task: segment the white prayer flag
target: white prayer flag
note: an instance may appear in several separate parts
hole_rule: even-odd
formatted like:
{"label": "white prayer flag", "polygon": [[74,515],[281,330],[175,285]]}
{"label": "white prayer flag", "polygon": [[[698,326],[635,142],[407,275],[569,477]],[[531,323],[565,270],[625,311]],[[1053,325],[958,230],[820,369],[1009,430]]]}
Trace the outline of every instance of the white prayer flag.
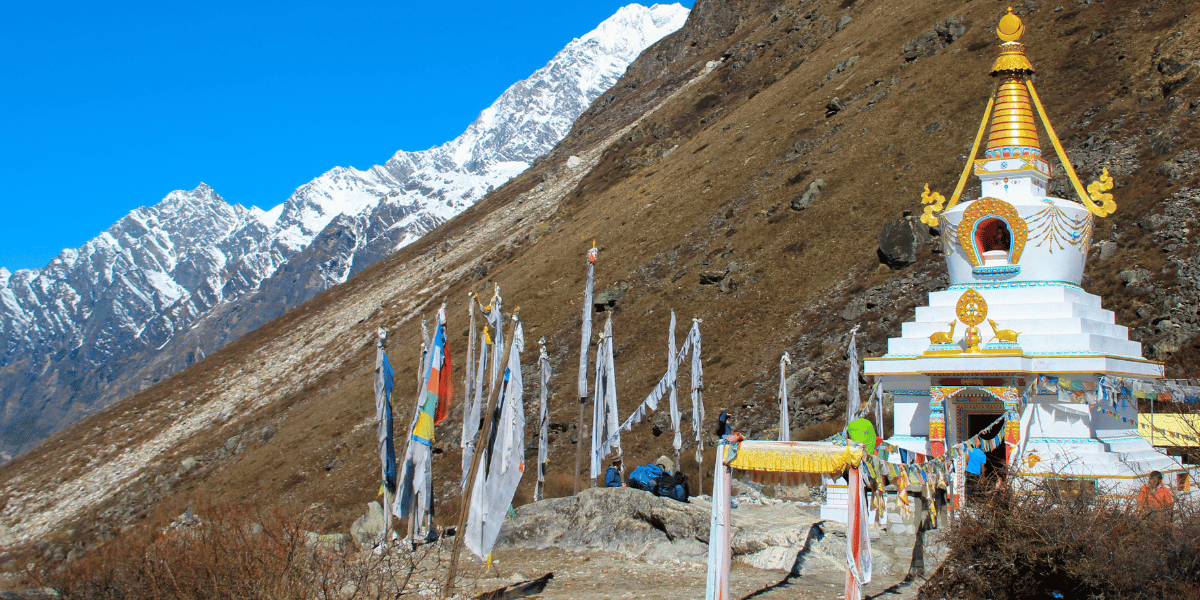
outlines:
{"label": "white prayer flag", "polygon": [[703,387],[703,367],[701,359],[701,338],[699,328],[700,319],[693,319],[692,340],[691,389],[693,409],[693,422],[697,447],[695,453],[696,461],[702,464],[703,439],[703,422],[705,417],[702,393]]}
{"label": "white prayer flag", "polygon": [[523,327],[514,315],[515,324],[507,368],[504,372],[500,397],[501,403],[494,415],[492,440],[483,440],[484,467],[478,470],[469,507],[464,543],[478,561],[482,561],[491,551],[498,537],[500,529],[524,471],[524,440],[525,416],[523,404],[523,385],[519,355],[524,346]]}
{"label": "white prayer flag", "polygon": [[855,326],[852,330],[849,345],[847,362],[848,372],[847,399],[847,416],[846,423],[847,425],[858,417],[860,401],[858,355],[856,345],[856,333],[859,326]]}
{"label": "white prayer flag", "polygon": [[778,400],[780,413],[779,436],[779,441],[790,441],[790,423],[788,401],[788,393],[786,379],[786,368],[790,363],[790,357],[786,351],[781,357],[779,366],[780,370]]}
{"label": "white prayer flag", "polygon": [[540,370],[540,403],[538,460],[537,479],[534,496],[535,501],[541,500],[544,492],[545,470],[548,459],[548,385],[551,375],[551,363],[545,345],[545,339],[539,339],[540,354],[539,362]]}
{"label": "white prayer flag", "polygon": [[609,312],[600,341],[597,354],[596,371],[591,464],[590,477],[594,479],[600,476],[602,467],[601,463],[613,448],[621,455],[619,427],[612,342],[612,320]]}
{"label": "white prayer flag", "polygon": [[681,418],[677,396],[677,373],[678,365],[675,336],[676,326],[676,316],[672,309],[670,319],[670,327],[668,345],[668,369],[666,377],[669,385],[669,402],[671,426],[674,434],[673,443],[677,460],[682,445]]}
{"label": "white prayer flag", "polygon": [[577,396],[585,399],[588,395],[587,377],[589,346],[591,342],[592,328],[593,298],[594,269],[597,258],[597,250],[594,245],[587,255],[588,264],[582,315],[581,340],[581,346],[577,388]]}

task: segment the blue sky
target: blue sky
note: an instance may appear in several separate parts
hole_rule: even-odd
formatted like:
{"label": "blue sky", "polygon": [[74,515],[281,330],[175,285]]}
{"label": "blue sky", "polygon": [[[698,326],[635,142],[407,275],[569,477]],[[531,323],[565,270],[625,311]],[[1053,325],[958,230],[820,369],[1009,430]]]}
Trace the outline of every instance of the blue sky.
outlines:
{"label": "blue sky", "polygon": [[160,2],[9,3],[0,24],[0,265],[11,270],[44,266],[65,247],[78,247],[136,207],[154,204],[171,191],[208,183],[229,202],[269,208],[285,200],[293,189],[335,166],[366,167],[386,161],[396,150],[422,150],[454,138],[508,86],[534,72],[572,39],[587,32],[631,0],[588,0],[572,3],[537,0],[438,3],[416,2]]}

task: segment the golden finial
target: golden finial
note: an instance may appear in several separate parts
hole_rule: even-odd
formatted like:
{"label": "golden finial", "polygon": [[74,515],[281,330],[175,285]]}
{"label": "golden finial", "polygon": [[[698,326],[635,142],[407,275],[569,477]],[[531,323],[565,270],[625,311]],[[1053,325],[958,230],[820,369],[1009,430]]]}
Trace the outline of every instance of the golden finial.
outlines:
{"label": "golden finial", "polygon": [[997,34],[1000,39],[1005,42],[1014,42],[1018,40],[1024,32],[1023,24],[1020,18],[1013,13],[1013,8],[1010,6],[1006,15],[1001,18],[996,29]]}

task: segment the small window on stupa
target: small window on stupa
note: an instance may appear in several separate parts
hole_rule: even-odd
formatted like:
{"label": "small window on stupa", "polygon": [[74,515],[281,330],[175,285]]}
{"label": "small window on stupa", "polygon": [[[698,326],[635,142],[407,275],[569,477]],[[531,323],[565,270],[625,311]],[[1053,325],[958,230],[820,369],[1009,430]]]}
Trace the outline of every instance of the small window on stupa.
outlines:
{"label": "small window on stupa", "polygon": [[976,229],[976,243],[984,266],[1003,265],[1008,265],[1011,249],[1011,236],[1008,226],[1003,220],[993,218],[982,221]]}

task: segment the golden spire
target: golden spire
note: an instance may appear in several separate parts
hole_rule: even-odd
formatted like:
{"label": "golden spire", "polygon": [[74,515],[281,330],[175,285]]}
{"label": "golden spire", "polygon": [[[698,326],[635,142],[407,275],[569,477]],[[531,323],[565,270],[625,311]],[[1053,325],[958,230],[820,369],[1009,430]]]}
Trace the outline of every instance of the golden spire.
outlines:
{"label": "golden spire", "polygon": [[1034,68],[1025,55],[1024,46],[1016,41],[1024,33],[1024,27],[1019,17],[1010,11],[1001,18],[996,30],[998,37],[1004,42],[990,74],[1001,78],[985,152],[987,158],[1029,155],[1039,156],[1041,152],[1034,117],[1033,107],[1025,82],[1028,76],[1034,72]]}

